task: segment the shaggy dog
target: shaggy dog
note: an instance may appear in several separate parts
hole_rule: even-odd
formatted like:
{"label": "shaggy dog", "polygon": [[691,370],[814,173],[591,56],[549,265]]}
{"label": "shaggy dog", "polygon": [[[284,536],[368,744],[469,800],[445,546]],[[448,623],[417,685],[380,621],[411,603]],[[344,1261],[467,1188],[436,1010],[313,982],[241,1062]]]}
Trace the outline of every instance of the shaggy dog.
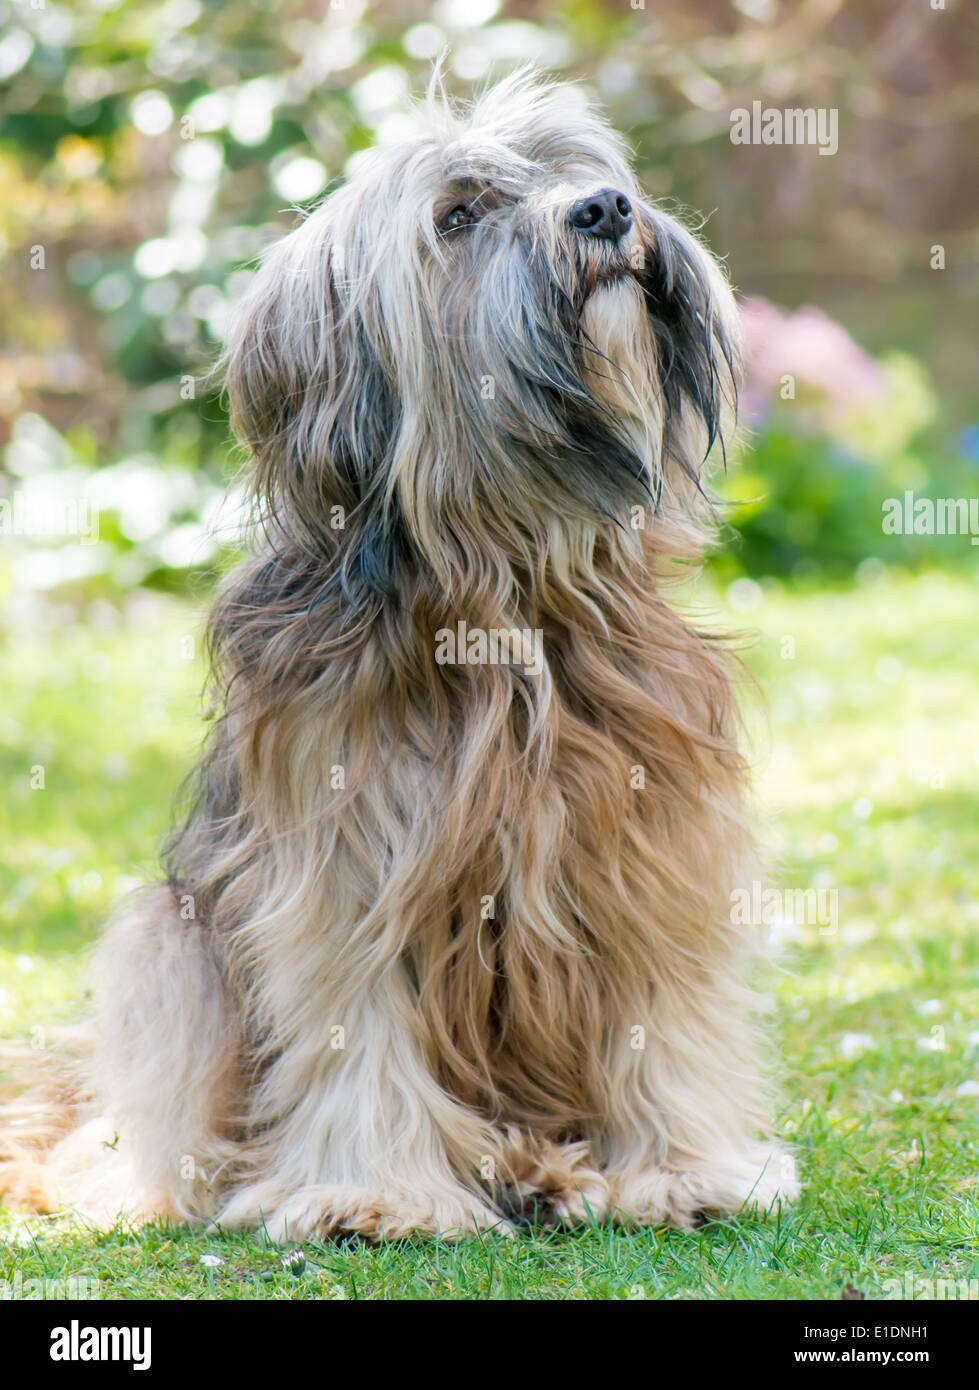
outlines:
{"label": "shaggy dog", "polygon": [[350,180],[265,256],[230,339],[226,363],[233,424],[249,455],[258,522],[252,556],[226,583],[209,623],[214,719],[188,817],[168,848],[165,878],[128,902],[100,944],[94,1051],[49,1099],[7,1107],[5,1185],[38,1207],[265,1225],[279,1239],[349,1230],[373,1238],[421,1230],[456,1235],[497,1226],[533,1204],[552,1219],[691,1224],[704,1214],[771,1205],[796,1191],[792,1161],[766,1140],[742,930],[731,923],[731,896],[758,872],[745,818],[731,681],[717,640],[677,616],[662,595],[702,550],[710,517],[700,469],[732,417],[738,371],[736,309],[721,270],[691,234],[638,192],[620,140],[571,87],[546,87],[525,74],[505,81],[460,115],[434,90],[418,137],[362,158]]}

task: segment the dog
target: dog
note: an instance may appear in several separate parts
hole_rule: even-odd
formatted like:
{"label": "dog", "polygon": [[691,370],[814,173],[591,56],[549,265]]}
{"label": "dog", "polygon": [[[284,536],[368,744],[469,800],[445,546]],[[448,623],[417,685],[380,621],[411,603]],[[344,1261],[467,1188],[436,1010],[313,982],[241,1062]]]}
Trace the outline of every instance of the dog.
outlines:
{"label": "dog", "polygon": [[755,942],[731,917],[732,892],[757,874],[734,697],[737,667],[721,639],[692,627],[666,601],[713,535],[703,470],[733,428],[739,367],[737,308],[721,268],[692,234],[638,191],[622,141],[576,89],[520,72],[460,109],[433,82],[417,136],[361,157],[349,179],[264,257],[229,338],[224,364],[233,426],[247,453],[255,508],[250,556],[227,579],[209,620],[212,722],[189,810],[165,852],[165,877],[122,905],[98,949],[92,1056],[65,1060],[49,1095],[7,1105],[5,1187],[38,1209],[265,1227],[274,1238],[511,1232],[531,1210],[547,1221],[693,1225],[708,1215],[789,1202],[798,1190],[792,1158],[773,1142],[749,969]]}

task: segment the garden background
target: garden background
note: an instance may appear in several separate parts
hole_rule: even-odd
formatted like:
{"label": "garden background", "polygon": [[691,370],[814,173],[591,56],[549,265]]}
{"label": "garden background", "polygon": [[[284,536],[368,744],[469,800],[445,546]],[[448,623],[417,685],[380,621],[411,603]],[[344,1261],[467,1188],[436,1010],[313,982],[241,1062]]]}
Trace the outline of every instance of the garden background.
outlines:
{"label": "garden background", "polygon": [[[519,1243],[316,1246],[289,1260],[264,1240],[158,1229],[105,1234],[0,1216],[0,1277],[97,1277],[104,1297],[796,1297],[885,1296],[900,1281],[956,1277],[978,1297],[979,1075],[979,705],[979,551],[968,535],[895,534],[882,526],[887,499],[979,497],[977,298],[979,95],[974,63],[979,26],[964,4],[874,0],[628,0],[384,2],[356,0],[18,0],[0,0],[0,245],[4,258],[0,327],[0,593],[0,767],[0,1032],[46,1044],[45,1027],[76,1016],[87,949],[117,894],[152,870],[174,794],[200,740],[200,617],[217,575],[235,554],[236,495],[223,401],[205,379],[256,257],[373,142],[396,139],[439,51],[448,48],[447,85],[458,96],[525,61],[585,82],[635,148],[640,180],[723,255],[743,301],[749,357],[743,412],[750,439],[719,480],[727,540],[689,600],[758,635],[748,656],[769,703],[749,702],[760,813],[780,886],[834,891],[839,911],[834,930],[782,914],[766,924],[782,955],[771,984],[773,1037],[783,1056],[780,1127],[799,1153],[807,1189],[797,1208],[768,1223],[740,1216],[693,1233],[541,1232]],[[731,111],[753,104],[837,110],[839,150],[731,143]],[[98,510],[98,536],[47,536],[25,522],[70,498]]]}

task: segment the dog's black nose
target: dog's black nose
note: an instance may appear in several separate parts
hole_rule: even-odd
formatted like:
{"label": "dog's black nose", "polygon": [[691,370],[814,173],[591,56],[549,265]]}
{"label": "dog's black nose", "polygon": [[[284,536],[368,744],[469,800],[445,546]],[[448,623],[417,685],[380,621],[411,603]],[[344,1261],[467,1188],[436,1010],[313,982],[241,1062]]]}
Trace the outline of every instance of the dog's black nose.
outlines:
{"label": "dog's black nose", "polygon": [[573,204],[570,213],[571,226],[590,236],[615,242],[632,227],[632,208],[629,199],[619,191],[612,189],[604,189],[594,195]]}

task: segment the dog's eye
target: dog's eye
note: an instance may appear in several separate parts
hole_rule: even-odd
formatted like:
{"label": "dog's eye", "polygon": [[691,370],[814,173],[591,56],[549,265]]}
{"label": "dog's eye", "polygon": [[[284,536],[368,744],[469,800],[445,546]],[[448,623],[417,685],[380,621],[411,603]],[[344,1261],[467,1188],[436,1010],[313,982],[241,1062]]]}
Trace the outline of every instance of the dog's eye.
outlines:
{"label": "dog's eye", "polygon": [[443,233],[453,231],[473,224],[478,220],[473,208],[460,204],[450,210],[441,220],[439,228]]}

